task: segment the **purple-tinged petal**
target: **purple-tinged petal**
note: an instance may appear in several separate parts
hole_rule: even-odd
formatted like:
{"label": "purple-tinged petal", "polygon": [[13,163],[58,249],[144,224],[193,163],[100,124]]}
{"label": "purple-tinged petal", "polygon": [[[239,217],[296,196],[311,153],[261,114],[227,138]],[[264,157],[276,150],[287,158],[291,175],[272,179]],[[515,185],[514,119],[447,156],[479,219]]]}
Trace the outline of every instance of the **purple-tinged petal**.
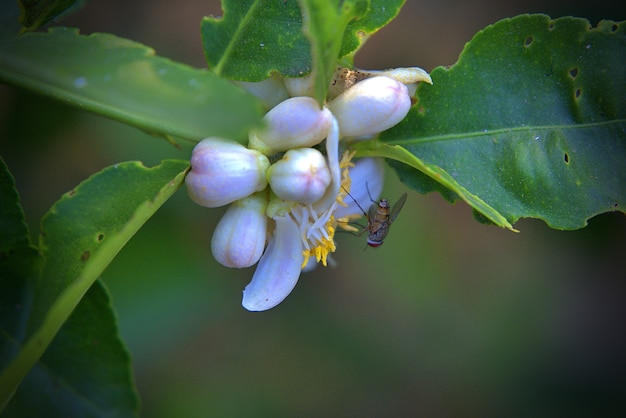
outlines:
{"label": "purple-tinged petal", "polygon": [[298,226],[289,216],[276,216],[276,226],[274,235],[260,261],[250,283],[244,288],[242,304],[244,308],[250,311],[263,311],[273,308],[281,302],[291,293],[297,282],[301,272],[301,267],[304,259],[303,254],[303,249]]}
{"label": "purple-tinged petal", "polygon": [[221,264],[228,267],[239,268],[250,267],[259,261],[265,247],[268,218],[265,213],[267,205],[267,198],[261,194],[255,194],[232,203],[220,220],[212,237],[211,248],[214,258]]}
{"label": "purple-tinged petal", "polygon": [[[335,217],[339,218],[351,215],[363,215],[363,211],[367,212],[368,208],[377,201],[382,192],[384,177],[384,164],[382,158],[361,158],[355,163],[355,167],[350,169],[350,177],[351,181],[350,196],[343,198],[348,207],[339,206],[335,212]],[[358,204],[355,203],[355,199]]]}
{"label": "purple-tinged petal", "polygon": [[315,146],[325,139],[330,128],[332,115],[326,107],[322,108],[316,100],[310,97],[292,97],[280,103],[268,112],[263,119],[265,127],[258,130],[254,130],[249,133],[249,148],[257,149],[267,155],[272,155],[278,152],[295,148]]}
{"label": "purple-tinged petal", "polygon": [[341,138],[352,137],[371,136],[390,128],[400,122],[410,110],[411,102],[407,87],[403,84],[391,78],[383,76],[377,76],[360,82],[345,91],[326,105],[338,120]]}
{"label": "purple-tinged petal", "polygon": [[266,156],[257,151],[248,149],[235,141],[214,137],[210,137],[199,142],[193,150],[191,160],[191,170],[186,177],[185,181],[190,198],[199,205],[212,208],[225,205],[264,189],[267,185],[266,172],[270,165],[269,161]]}

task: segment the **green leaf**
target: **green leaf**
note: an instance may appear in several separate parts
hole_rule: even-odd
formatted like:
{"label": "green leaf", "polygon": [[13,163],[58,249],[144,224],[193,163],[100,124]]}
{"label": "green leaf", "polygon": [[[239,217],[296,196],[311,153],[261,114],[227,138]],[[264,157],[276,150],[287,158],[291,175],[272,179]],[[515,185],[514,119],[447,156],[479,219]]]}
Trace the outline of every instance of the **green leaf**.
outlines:
{"label": "green leaf", "polygon": [[[452,190],[456,194],[452,195],[441,194],[450,199],[460,198],[470,205],[473,209],[485,216],[489,221],[497,225],[511,230],[516,231],[504,216],[481,199],[466,189],[444,170],[435,165],[425,163],[414,155],[401,146],[391,146],[372,141],[355,144],[352,148],[357,151],[359,156],[374,156],[387,158],[391,160],[401,162],[419,171],[408,175],[403,171],[404,175],[399,175],[399,178],[407,184],[419,190],[420,184],[416,185],[411,183],[417,175],[419,180],[424,181],[420,174],[425,174],[427,179],[433,179],[446,188],[445,190]],[[432,187],[432,182],[427,182],[428,185]]]}
{"label": "green leaf", "polygon": [[[32,245],[14,181],[1,157],[0,159],[0,370],[4,369],[16,352],[10,340],[19,340],[24,334],[23,329],[22,308],[28,304],[28,300],[32,295],[33,279],[37,277],[40,270],[42,260],[36,248]],[[4,403],[0,402],[0,410]]]}
{"label": "green leaf", "polygon": [[312,74],[314,81],[314,96],[320,104],[325,102],[327,89],[333,74],[336,68],[344,32],[349,22],[365,13],[369,5],[367,0],[338,1],[320,0],[300,0],[304,17],[304,28],[311,45],[313,63]]}
{"label": "green leaf", "polygon": [[[25,337],[25,322],[28,316],[26,311],[32,297],[35,281],[41,271],[42,258],[35,247],[31,243],[28,230],[13,179],[1,157],[0,159],[0,370],[4,371],[19,350],[19,344]],[[0,393],[0,412],[7,403],[15,388],[11,388],[6,393],[3,389]]]}
{"label": "green leaf", "polygon": [[[30,372],[8,404],[13,388],[5,393],[3,385],[0,407],[4,417],[44,416],[49,417],[84,416],[111,416],[111,410],[117,416],[130,416],[136,414],[138,403],[132,380],[128,353],[118,338],[116,325],[107,295],[99,284],[90,289],[41,359]],[[31,244],[24,218],[12,177],[0,158],[0,370],[4,371],[19,351],[26,338],[26,325],[32,301],[36,279],[40,275],[43,258]]]}
{"label": "green leaf", "polygon": [[10,256],[11,251],[30,247],[31,243],[28,230],[15,186],[13,178],[9,172],[3,159],[0,156],[0,255],[0,260],[7,260]]}
{"label": "green leaf", "polygon": [[406,0],[370,0],[370,5],[366,15],[360,18],[353,20],[349,23],[345,32],[339,56],[344,57],[354,55],[370,36],[375,33],[381,28],[387,25],[391,20],[397,16]]}
{"label": "green leaf", "polygon": [[0,42],[0,81],[27,88],[73,105],[134,126],[154,134],[197,141],[208,136],[218,136],[247,141],[247,131],[261,120],[262,106],[257,100],[230,83],[205,70],[196,69],[155,55],[153,50],[143,45],[107,34],[79,35],[77,29],[53,28],[47,33],[28,33],[20,37]]}
{"label": "green leaf", "polygon": [[311,59],[310,46],[302,31],[302,16],[297,1],[255,0],[223,0],[222,4],[223,18],[206,17],[202,19],[201,30],[205,54],[209,66],[215,73],[234,80],[249,81],[260,81],[269,77],[274,70],[285,76],[296,77],[311,72]]}
{"label": "green leaf", "polygon": [[[32,299],[32,308],[27,310],[14,303],[11,308],[19,315],[22,337],[3,334],[4,342],[20,345],[20,340],[25,342],[0,376],[0,404],[5,405],[21,381],[39,360],[44,351],[94,282],[119,251],[136,232],[181,185],[188,168],[188,161],[165,161],[155,168],[147,168],[138,162],[123,163],[112,166],[93,176],[65,195],[51,209],[43,220],[40,241],[40,250],[46,261]],[[94,350],[99,351],[98,343],[105,345],[103,354],[109,353],[120,361],[125,361],[120,349],[114,350],[115,342],[89,340],[90,333],[85,333],[83,318],[87,323],[96,324],[113,320],[107,302],[96,290],[87,303],[98,308],[83,307],[94,314],[81,318],[76,318],[76,323],[68,325],[67,340],[59,342],[62,351],[79,335],[84,335],[83,348],[92,344]],[[98,393],[106,402],[130,396],[117,393],[107,394],[103,387],[92,391],[95,397]],[[101,365],[92,361],[84,361],[82,373],[96,373]],[[33,373],[52,370],[44,362]],[[119,379],[120,372],[112,370],[112,378]],[[69,357],[70,364],[64,367],[78,367]],[[72,388],[77,393],[84,393],[78,388]],[[65,381],[64,376],[52,376]],[[70,387],[73,379],[67,379]],[[60,358],[51,353],[53,359]]]}
{"label": "green leaf", "polygon": [[149,169],[138,162],[122,163],[109,167],[80,184],[77,188],[65,194],[62,199],[53,206],[42,221],[39,249],[47,259],[44,271],[44,283],[38,287],[36,305],[42,311],[39,315],[35,309],[29,324],[36,327],[47,310],[58,298],[59,294],[71,285],[78,286],[77,278],[88,281],[85,275],[102,270],[140,227],[169,199],[182,183],[189,165],[188,161],[176,160],[165,160],[158,166]]}
{"label": "green leaf", "polygon": [[[479,32],[465,48],[457,64],[450,68],[437,68],[431,74],[434,85],[420,85],[417,95],[418,103],[402,123],[382,134],[380,139],[390,145],[400,145],[429,167],[437,167],[471,194],[478,197],[512,223],[522,217],[540,218],[555,229],[575,229],[585,226],[588,219],[600,213],[624,209],[626,201],[626,69],[622,60],[626,53],[626,24],[604,21],[593,29],[585,19],[571,18],[551,19],[544,15],[524,15],[501,21]],[[413,176],[411,183],[420,183],[423,176]],[[488,214],[474,206],[480,212],[489,218]]]}
{"label": "green leaf", "polygon": [[40,27],[53,20],[57,20],[68,13],[82,7],[87,0],[19,0],[20,8],[22,12],[20,16],[20,20],[24,31],[31,31]]}
{"label": "green leaf", "polygon": [[[209,67],[215,72],[229,79],[245,81],[262,81],[275,72],[287,77],[300,77],[310,74],[315,64],[320,66],[320,80],[329,81],[338,59],[353,55],[369,36],[385,25],[398,14],[404,0],[352,0],[346,1],[326,0],[277,1],[271,0],[223,0],[222,4],[223,18],[205,17],[202,22],[202,35],[205,54]],[[298,4],[302,5],[302,12]],[[317,92],[316,97],[322,94]]]}
{"label": "green leaf", "polygon": [[20,386],[4,412],[6,417],[53,417],[82,416],[103,417],[116,416],[125,417],[138,416],[139,403],[137,394],[134,388],[129,353],[119,338],[116,322],[108,295],[101,281],[97,281],[85,295],[38,362],[33,367]]}

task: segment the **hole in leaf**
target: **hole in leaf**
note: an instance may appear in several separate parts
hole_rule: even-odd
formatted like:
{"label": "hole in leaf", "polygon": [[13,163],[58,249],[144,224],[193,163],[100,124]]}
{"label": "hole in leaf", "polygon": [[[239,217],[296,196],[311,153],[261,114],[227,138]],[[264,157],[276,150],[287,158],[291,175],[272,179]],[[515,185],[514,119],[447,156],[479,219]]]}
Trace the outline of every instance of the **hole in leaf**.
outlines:
{"label": "hole in leaf", "polygon": [[581,89],[576,89],[575,94],[575,98],[578,99],[580,97],[581,93]]}
{"label": "hole in leaf", "polygon": [[104,237],[104,234],[100,233],[102,234],[98,234],[96,240],[97,238],[98,243],[99,242],[103,241]]}
{"label": "hole in leaf", "polygon": [[527,47],[528,47],[532,44],[533,40],[533,38],[532,36],[528,36],[525,40],[524,42],[524,46]]}
{"label": "hole in leaf", "polygon": [[576,79],[578,72],[578,68],[572,68],[569,72],[570,77],[574,80]]}
{"label": "hole in leaf", "polygon": [[612,32],[616,32],[619,28],[619,25],[617,24],[613,24],[611,28]]}
{"label": "hole in leaf", "polygon": [[569,164],[570,161],[568,153],[564,153],[564,160],[566,164]]}
{"label": "hole in leaf", "polygon": [[551,22],[548,27],[548,30],[552,31],[554,28],[554,24]]}

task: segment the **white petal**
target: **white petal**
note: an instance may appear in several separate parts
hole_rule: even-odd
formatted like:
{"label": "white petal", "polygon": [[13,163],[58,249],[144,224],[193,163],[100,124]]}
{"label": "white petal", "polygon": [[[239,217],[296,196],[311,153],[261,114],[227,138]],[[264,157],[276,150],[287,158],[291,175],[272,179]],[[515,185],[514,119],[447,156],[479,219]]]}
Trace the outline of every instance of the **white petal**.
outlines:
{"label": "white petal", "polygon": [[281,302],[291,293],[297,282],[301,272],[301,266],[304,260],[302,243],[300,237],[299,228],[289,216],[279,216],[275,218],[276,224],[274,235],[260,261],[251,281],[244,290],[242,304],[245,309],[252,311],[263,311],[273,308]]}
{"label": "white petal", "polygon": [[329,209],[332,204],[336,201],[336,197],[340,190],[341,184],[341,172],[339,164],[339,128],[338,123],[335,117],[331,115],[331,124],[326,141],[327,161],[332,181],[321,199],[314,203],[314,210],[319,213],[323,212]]}
{"label": "white petal", "polygon": [[297,78],[283,78],[284,84],[288,92],[291,97],[305,96],[314,97],[314,78],[310,75],[306,76]]}
{"label": "white petal", "polygon": [[265,105],[266,109],[270,109],[272,108],[289,97],[288,92],[284,85],[283,80],[279,75],[274,75],[260,82],[251,82],[235,81],[234,83],[242,87],[250,93],[260,99]]}
{"label": "white petal", "polygon": [[369,71],[363,70],[362,71],[367,72],[372,76],[387,76],[407,85],[421,82],[425,82],[429,84],[433,84],[430,76],[428,72],[418,67],[401,67],[392,69],[380,71],[370,70]]}
{"label": "white petal", "polygon": [[307,273],[312,271],[316,269],[319,263],[317,261],[315,257],[310,257],[306,265],[303,267],[302,272],[303,273]]}
{"label": "white petal", "polygon": [[[384,177],[384,164],[382,158],[361,158],[356,162],[354,167],[350,170],[351,185],[350,190],[350,196],[343,198],[348,207],[339,206],[334,215],[338,218],[350,215],[363,215],[363,211],[367,212],[368,208],[379,199],[382,192]],[[358,204],[355,203],[355,199]]]}

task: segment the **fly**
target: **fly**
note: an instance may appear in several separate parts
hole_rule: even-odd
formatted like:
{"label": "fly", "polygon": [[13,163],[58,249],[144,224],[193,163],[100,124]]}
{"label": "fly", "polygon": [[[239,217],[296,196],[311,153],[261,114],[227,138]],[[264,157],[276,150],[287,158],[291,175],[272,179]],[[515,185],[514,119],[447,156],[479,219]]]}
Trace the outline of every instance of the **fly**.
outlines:
{"label": "fly", "polygon": [[368,224],[358,235],[368,232],[367,244],[371,247],[377,247],[383,244],[383,242],[389,231],[390,226],[394,222],[407,199],[407,193],[405,192],[391,208],[388,201],[385,197],[377,203],[370,197],[372,203],[367,214],[356,200],[352,198],[356,204],[361,210],[368,220]]}
{"label": "fly", "polygon": [[368,232],[367,244],[372,247],[377,247],[383,244],[383,242],[389,231],[390,226],[394,222],[407,199],[407,193],[404,193],[391,208],[388,201],[386,198],[381,199],[378,203],[373,203],[370,207],[367,214],[368,224],[366,229]]}

